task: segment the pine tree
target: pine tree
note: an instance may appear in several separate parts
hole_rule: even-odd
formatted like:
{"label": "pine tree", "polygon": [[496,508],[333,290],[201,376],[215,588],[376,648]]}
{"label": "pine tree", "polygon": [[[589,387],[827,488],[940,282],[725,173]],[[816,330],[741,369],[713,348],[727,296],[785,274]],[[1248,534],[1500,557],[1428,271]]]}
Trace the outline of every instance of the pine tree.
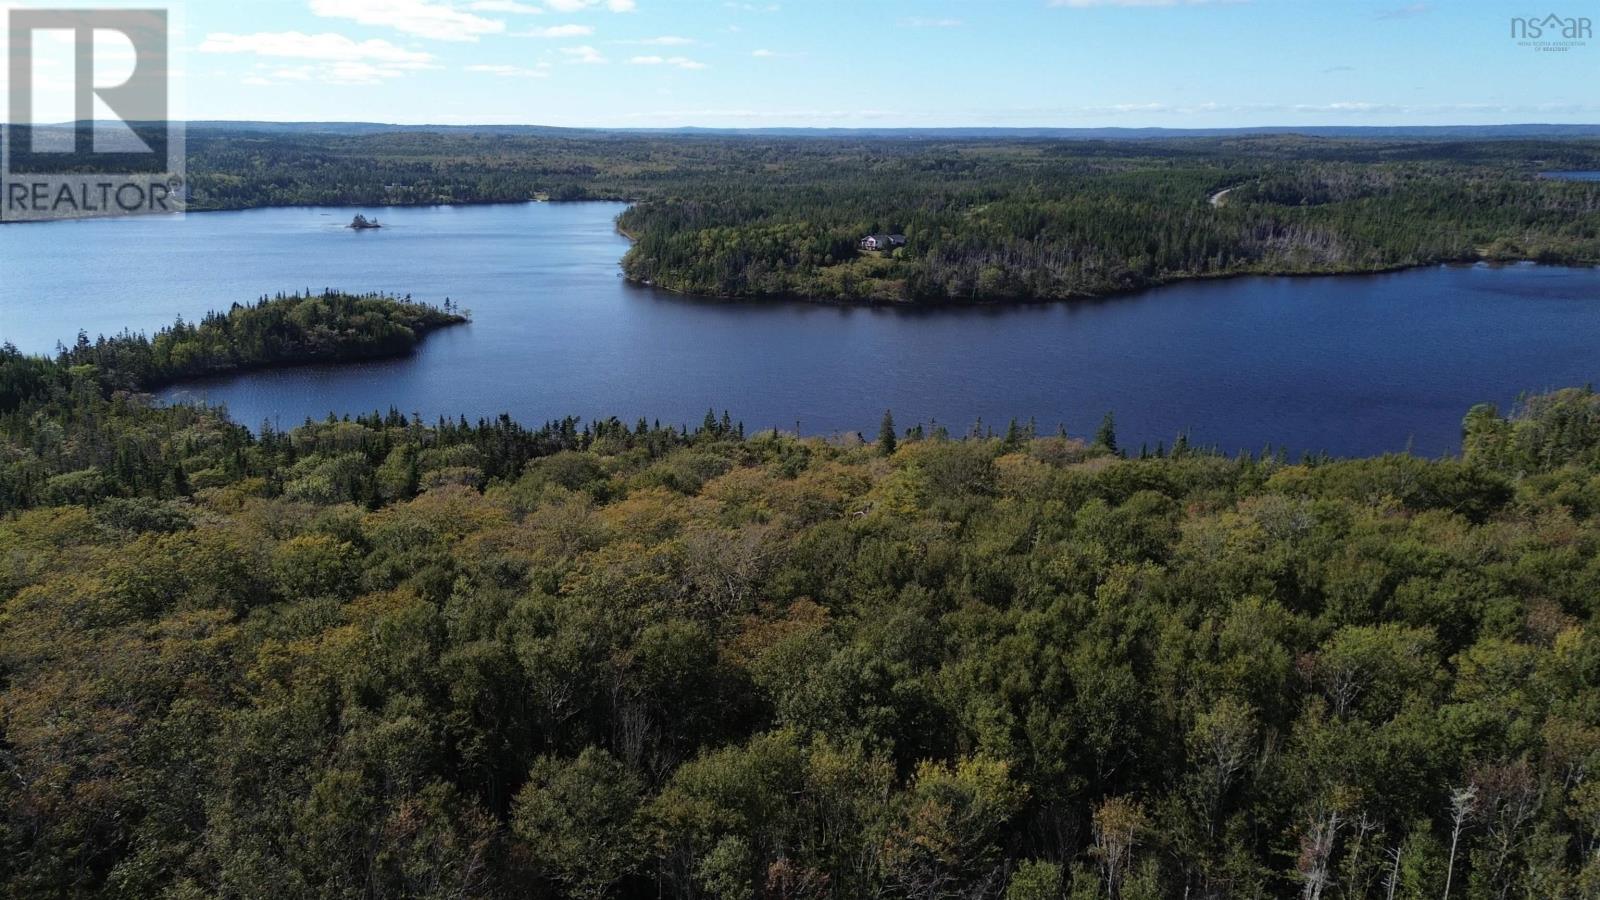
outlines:
{"label": "pine tree", "polygon": [[1119,454],[1115,429],[1114,413],[1107,412],[1104,417],[1095,437],[1095,446],[1102,448],[1113,454]]}
{"label": "pine tree", "polygon": [[1020,448],[1023,442],[1023,434],[1017,420],[1012,417],[1006,431],[1003,444],[1004,448],[1007,452],[1014,451]]}
{"label": "pine tree", "polygon": [[893,455],[897,447],[897,442],[892,411],[886,409],[880,427],[878,439],[878,447],[881,454],[885,456]]}
{"label": "pine tree", "polygon": [[421,485],[421,474],[418,456],[415,449],[408,447],[408,451],[405,455],[406,463],[405,482],[403,488],[403,498],[408,499],[413,498],[419,493]]}
{"label": "pine tree", "polygon": [[171,474],[171,491],[176,496],[190,496],[193,492],[188,479],[187,474],[181,462],[174,464]]}

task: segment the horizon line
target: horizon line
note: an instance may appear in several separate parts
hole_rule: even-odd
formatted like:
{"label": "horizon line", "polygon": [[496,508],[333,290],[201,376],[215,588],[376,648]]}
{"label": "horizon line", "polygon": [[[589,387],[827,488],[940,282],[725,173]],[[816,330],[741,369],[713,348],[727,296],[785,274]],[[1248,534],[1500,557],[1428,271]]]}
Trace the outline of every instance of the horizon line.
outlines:
{"label": "horizon line", "polygon": [[1232,132],[1272,131],[1289,132],[1308,129],[1350,131],[1543,129],[1555,130],[1600,129],[1600,122],[1558,122],[1518,121],[1487,123],[1407,124],[1379,124],[1317,123],[1192,126],[1153,125],[990,125],[972,124],[914,125],[711,125],[685,124],[641,126],[621,125],[559,125],[530,122],[398,122],[352,119],[197,119],[149,120],[90,119],[23,125],[0,123],[1,128],[62,128],[93,124],[151,125],[177,123],[202,126],[251,125],[282,126],[330,126],[392,128],[486,129],[515,128],[573,131],[648,132],[696,130],[705,131],[847,131],[860,132],[1005,131],[1103,132],[1107,131]]}

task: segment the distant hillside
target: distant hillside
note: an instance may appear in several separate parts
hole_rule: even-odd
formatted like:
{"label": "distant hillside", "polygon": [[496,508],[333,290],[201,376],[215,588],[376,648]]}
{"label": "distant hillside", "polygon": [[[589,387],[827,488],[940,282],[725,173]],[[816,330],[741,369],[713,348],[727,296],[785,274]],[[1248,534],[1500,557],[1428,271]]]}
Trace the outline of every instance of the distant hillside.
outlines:
{"label": "distant hillside", "polygon": [[1125,140],[1294,134],[1345,139],[1495,139],[1600,137],[1600,124],[1537,124],[1418,126],[1282,126],[1194,129],[1162,128],[943,127],[931,128],[710,128],[690,126],[663,128],[570,128],[534,125],[413,125],[370,123],[310,122],[193,121],[190,128],[213,130],[245,130],[272,133],[313,133],[355,135],[396,132],[444,132],[501,135],[566,134],[570,135],[621,134],[699,134],[760,136],[955,139],[1036,138]]}

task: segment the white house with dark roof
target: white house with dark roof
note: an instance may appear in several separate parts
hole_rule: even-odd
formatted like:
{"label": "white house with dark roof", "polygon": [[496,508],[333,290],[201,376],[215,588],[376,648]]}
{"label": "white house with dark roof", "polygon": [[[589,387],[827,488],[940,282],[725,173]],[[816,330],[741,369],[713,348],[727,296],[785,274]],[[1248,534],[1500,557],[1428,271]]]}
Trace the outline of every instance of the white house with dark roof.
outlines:
{"label": "white house with dark roof", "polygon": [[874,251],[886,251],[905,246],[907,240],[904,234],[883,234],[870,234],[862,238],[859,243],[860,249]]}

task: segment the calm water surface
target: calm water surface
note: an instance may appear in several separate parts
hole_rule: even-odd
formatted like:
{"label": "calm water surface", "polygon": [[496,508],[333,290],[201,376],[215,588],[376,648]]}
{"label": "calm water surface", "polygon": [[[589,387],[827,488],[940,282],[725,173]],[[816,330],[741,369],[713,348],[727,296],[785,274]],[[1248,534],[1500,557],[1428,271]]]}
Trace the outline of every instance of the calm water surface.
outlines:
{"label": "calm water surface", "polygon": [[182,221],[143,219],[0,228],[0,338],[39,353],[76,334],[147,329],[264,294],[329,287],[406,293],[435,303],[449,297],[474,311],[473,324],[436,333],[410,358],[354,366],[305,368],[250,375],[169,390],[166,398],[224,403],[241,422],[294,425],[312,416],[396,407],[428,417],[509,413],[529,424],[568,414],[697,423],[707,408],[729,409],[749,427],[874,432],[883,409],[891,406],[900,425],[936,420],[960,431],[978,419],[1001,428],[1012,417],[1089,434],[1106,410],[1115,410],[1124,444],[1169,440],[1178,433],[1231,450],[1275,444],[1353,455],[1412,448],[1430,455],[1456,451],[1462,414],[1476,401],[1512,402],[1520,392],[1600,381],[1600,270],[1536,267],[1439,267],[1380,276],[1308,279],[1262,278],[1183,284],[1105,302],[923,311],[781,303],[740,305],[681,298],[624,284],[616,265],[627,244],[612,226],[621,205],[594,203],[379,210],[385,229],[361,234],[344,229],[354,210],[301,208],[193,215]]}

